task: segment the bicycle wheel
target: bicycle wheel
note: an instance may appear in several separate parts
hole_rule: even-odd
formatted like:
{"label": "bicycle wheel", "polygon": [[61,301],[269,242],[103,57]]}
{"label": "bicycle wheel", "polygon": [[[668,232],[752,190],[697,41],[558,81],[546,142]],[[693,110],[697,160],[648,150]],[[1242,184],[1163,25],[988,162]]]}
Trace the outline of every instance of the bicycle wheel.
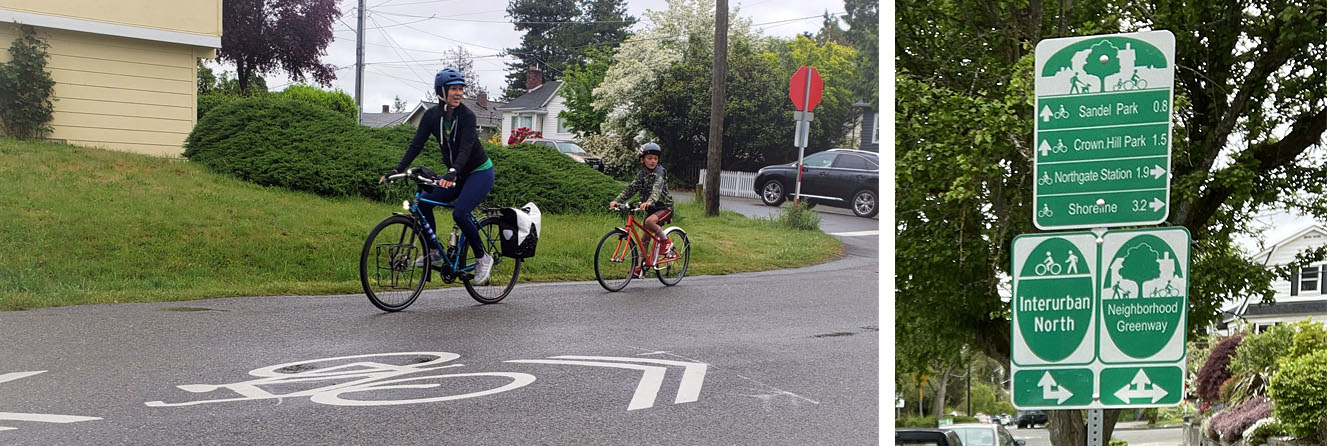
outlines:
{"label": "bicycle wheel", "polygon": [[597,246],[595,254],[594,263],[596,278],[600,285],[608,291],[613,292],[623,289],[633,278],[632,270],[640,263],[639,249],[633,239],[623,229],[614,229],[603,236]]}
{"label": "bicycle wheel", "polygon": [[366,240],[360,257],[360,277],[364,292],[371,302],[379,309],[390,312],[399,311],[410,305],[422,292],[429,273],[428,266],[415,266],[414,261],[428,251],[425,238],[411,218],[397,215],[383,220],[371,231]]}
{"label": "bicycle wheel", "polygon": [[1148,85],[1146,80],[1144,79],[1139,79],[1137,83],[1135,85],[1136,89],[1146,89]]}
{"label": "bicycle wheel", "polygon": [[[499,225],[500,217],[489,217],[482,220],[479,224],[479,232],[482,244],[485,250],[494,260],[490,273],[489,281],[484,285],[473,284],[470,278],[463,278],[463,283],[470,296],[480,303],[487,304],[497,303],[506,297],[513,288],[517,280],[523,259],[501,256],[501,229]],[[472,263],[468,259],[471,249],[458,249],[460,257],[460,265],[466,265]]]}
{"label": "bicycle wheel", "polygon": [[678,256],[674,259],[664,258],[659,259],[662,264],[656,270],[656,275],[660,282],[667,286],[671,286],[675,285],[682,279],[686,272],[689,262],[689,240],[684,232],[680,229],[675,228],[666,232],[666,236],[673,245],[673,252]]}

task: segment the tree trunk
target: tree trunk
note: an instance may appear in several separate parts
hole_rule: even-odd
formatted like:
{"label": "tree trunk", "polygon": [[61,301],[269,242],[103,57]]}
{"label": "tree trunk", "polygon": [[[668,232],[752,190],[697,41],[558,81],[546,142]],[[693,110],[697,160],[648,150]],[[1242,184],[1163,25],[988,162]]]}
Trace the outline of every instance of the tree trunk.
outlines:
{"label": "tree trunk", "polygon": [[949,380],[949,369],[936,376],[934,382],[937,388],[933,392],[933,401],[932,414],[938,419],[944,417],[944,404],[946,396],[947,385]]}
{"label": "tree trunk", "polygon": [[237,79],[241,94],[247,94],[249,74],[250,68],[243,59],[241,59],[236,61],[236,66],[238,79]]}
{"label": "tree trunk", "polygon": [[1104,446],[1108,443],[1120,414],[1120,409],[1109,409],[1104,411],[1103,418],[1103,445],[1087,445],[1087,430],[1085,414],[1083,410],[1052,410],[1046,411],[1049,422],[1047,427],[1050,435],[1051,444],[1058,446]]}

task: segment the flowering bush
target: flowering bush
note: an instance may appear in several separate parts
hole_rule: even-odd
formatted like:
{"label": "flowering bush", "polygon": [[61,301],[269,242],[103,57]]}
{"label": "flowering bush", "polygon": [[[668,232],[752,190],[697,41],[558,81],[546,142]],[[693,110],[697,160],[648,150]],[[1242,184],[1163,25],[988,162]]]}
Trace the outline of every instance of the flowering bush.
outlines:
{"label": "flowering bush", "polygon": [[1218,400],[1220,388],[1233,374],[1227,369],[1231,357],[1235,352],[1242,339],[1242,335],[1236,335],[1221,341],[1213,349],[1206,362],[1200,370],[1197,382],[1197,395],[1208,402]]}
{"label": "flowering bush", "polygon": [[1216,414],[1211,420],[1211,431],[1226,441],[1232,442],[1242,437],[1243,433],[1258,420],[1271,417],[1273,410],[1273,404],[1271,399],[1262,396],[1258,396],[1249,399],[1243,403],[1228,408]]}
{"label": "flowering bush", "polygon": [[511,134],[507,141],[507,145],[519,144],[527,139],[536,138],[542,138],[542,131],[533,131],[526,127],[521,127],[511,131]]}
{"label": "flowering bush", "polygon": [[1286,430],[1282,425],[1271,418],[1265,418],[1257,421],[1243,432],[1243,441],[1246,446],[1259,446],[1265,444],[1268,438],[1274,436],[1283,436],[1287,434]]}

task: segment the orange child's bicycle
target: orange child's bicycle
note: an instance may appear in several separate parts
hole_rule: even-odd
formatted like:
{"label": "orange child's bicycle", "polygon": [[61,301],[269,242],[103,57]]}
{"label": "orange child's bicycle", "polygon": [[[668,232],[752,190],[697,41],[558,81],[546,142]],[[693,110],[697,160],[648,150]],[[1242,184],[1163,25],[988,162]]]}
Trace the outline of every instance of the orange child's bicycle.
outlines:
{"label": "orange child's bicycle", "polygon": [[[602,287],[611,292],[622,290],[634,277],[642,277],[651,272],[666,286],[676,285],[685,274],[689,263],[689,241],[685,232],[675,225],[664,228],[664,234],[673,243],[673,249],[663,253],[659,252],[663,244],[650,237],[641,237],[647,233],[642,223],[635,218],[635,214],[646,212],[637,208],[639,204],[625,203],[613,209],[625,215],[624,227],[615,228],[603,236],[597,246],[594,261],[596,278]],[[658,222],[663,225],[672,221],[670,213]]]}

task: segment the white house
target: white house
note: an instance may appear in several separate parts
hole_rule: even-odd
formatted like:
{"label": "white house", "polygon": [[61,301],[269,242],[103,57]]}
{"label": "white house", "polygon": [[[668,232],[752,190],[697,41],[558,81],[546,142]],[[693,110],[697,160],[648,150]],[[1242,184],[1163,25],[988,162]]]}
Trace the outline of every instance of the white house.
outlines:
{"label": "white house", "polygon": [[563,98],[557,94],[563,83],[559,81],[543,82],[542,73],[536,68],[531,68],[526,75],[527,93],[507,103],[498,109],[502,111],[502,137],[503,145],[514,130],[522,127],[541,132],[543,138],[552,139],[574,139],[575,135],[563,119],[558,116],[566,108]]}
{"label": "white house", "polygon": [[[1229,303],[1223,308],[1228,322],[1237,317],[1246,322],[1254,324],[1257,331],[1276,325],[1296,322],[1309,318],[1327,323],[1327,259],[1300,269],[1290,280],[1276,280],[1272,282],[1275,292],[1275,304],[1270,305],[1263,303],[1258,297],[1252,297],[1247,301]],[[1327,228],[1320,224],[1314,224],[1286,238],[1254,256],[1255,261],[1271,267],[1288,264],[1294,260],[1296,255],[1308,249],[1327,245]]]}

